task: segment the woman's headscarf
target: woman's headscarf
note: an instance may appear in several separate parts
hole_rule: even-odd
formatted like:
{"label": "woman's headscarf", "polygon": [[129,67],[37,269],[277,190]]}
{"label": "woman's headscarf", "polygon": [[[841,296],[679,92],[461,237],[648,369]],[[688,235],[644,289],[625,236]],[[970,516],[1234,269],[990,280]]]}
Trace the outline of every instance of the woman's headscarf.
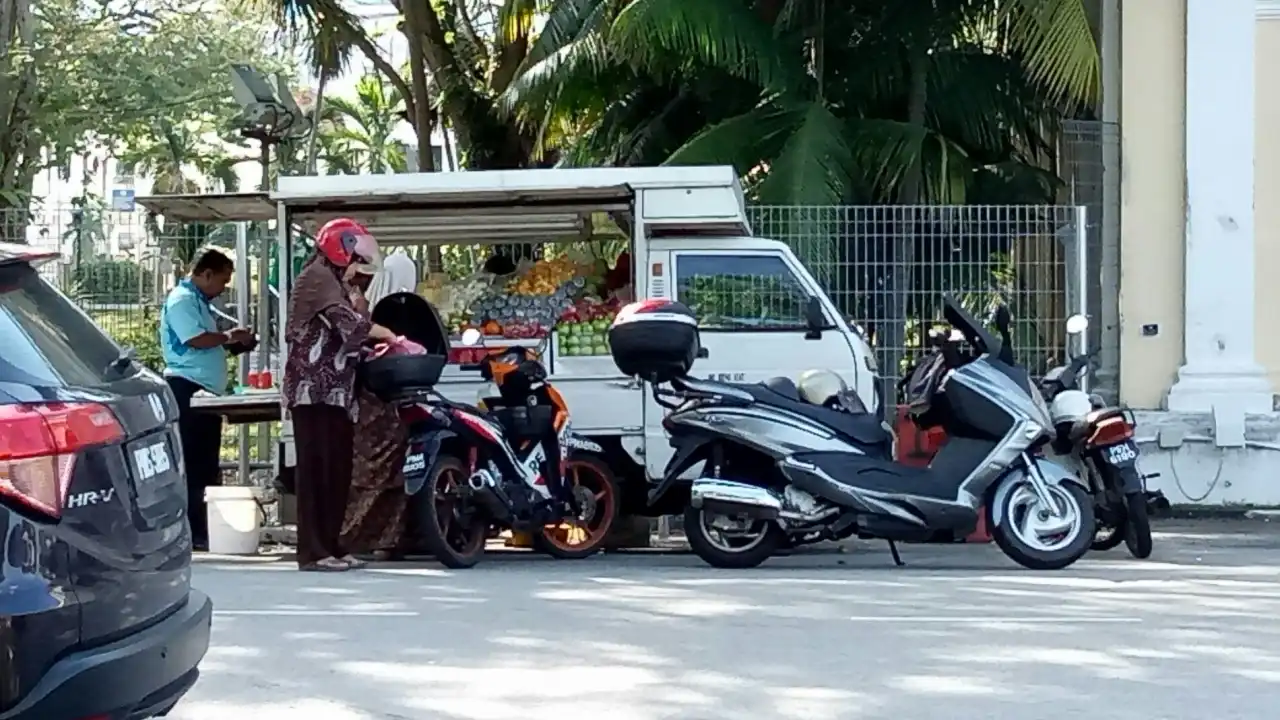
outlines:
{"label": "woman's headscarf", "polygon": [[380,270],[374,274],[371,284],[365,294],[371,307],[376,306],[380,300],[390,295],[401,292],[413,292],[417,285],[417,270],[416,265],[410,257],[402,251],[397,251],[384,259]]}
{"label": "woman's headscarf", "polygon": [[304,265],[293,284],[287,318],[286,341],[296,342],[315,318],[328,308],[347,302],[348,289],[342,278],[342,269],[330,263],[319,253],[315,253]]}

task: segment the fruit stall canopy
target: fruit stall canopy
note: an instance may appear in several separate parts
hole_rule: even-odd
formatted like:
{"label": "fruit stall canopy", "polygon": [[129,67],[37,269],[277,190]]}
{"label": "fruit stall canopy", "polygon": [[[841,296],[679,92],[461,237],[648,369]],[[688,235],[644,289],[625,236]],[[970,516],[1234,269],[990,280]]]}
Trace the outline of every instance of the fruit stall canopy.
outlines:
{"label": "fruit stall canopy", "polygon": [[735,171],[729,167],[662,167],[644,168],[559,169],[339,176],[280,177],[278,189],[270,194],[252,193],[139,197],[138,203],[175,221],[219,221],[276,219],[275,201],[289,208],[291,220],[309,231],[332,217],[350,216],[365,224],[383,245],[536,242],[585,239],[594,234],[596,221],[605,213],[629,225],[637,190],[696,191],[700,189],[732,189],[742,197]]}

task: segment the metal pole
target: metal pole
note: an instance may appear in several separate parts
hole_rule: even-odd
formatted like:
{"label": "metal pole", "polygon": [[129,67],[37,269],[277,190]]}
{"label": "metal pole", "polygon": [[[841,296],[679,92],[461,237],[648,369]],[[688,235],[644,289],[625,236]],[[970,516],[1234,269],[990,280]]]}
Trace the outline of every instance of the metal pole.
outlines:
{"label": "metal pole", "polygon": [[[1084,205],[1076,207],[1075,228],[1075,246],[1076,282],[1078,296],[1076,300],[1077,312],[1088,318],[1088,271],[1087,262],[1088,214],[1087,209]],[[1084,354],[1089,351],[1088,331],[1079,334],[1079,353]],[[1087,369],[1080,384],[1082,390],[1088,392],[1090,388],[1092,371]],[[1068,338],[1068,347],[1070,347],[1070,338]]]}
{"label": "metal pole", "polygon": [[[288,311],[288,300],[291,291],[293,266],[291,229],[288,209],[283,202],[277,204],[277,245],[278,278],[277,297],[278,305],[276,322],[279,358],[281,358],[281,387],[283,387],[284,360],[287,356],[287,347],[285,333]],[[290,450],[293,446],[292,429],[282,394],[281,401],[281,441],[279,461],[279,467],[293,466],[289,463],[291,456]]]}
{"label": "metal pole", "polygon": [[323,108],[324,94],[329,74],[328,70],[322,70],[319,81],[314,107],[312,111],[312,124],[308,141],[305,174],[315,176],[318,152],[318,136]]}
{"label": "metal pole", "polygon": [[[257,308],[257,331],[260,341],[258,351],[258,372],[270,370],[272,331],[271,326],[269,268],[270,256],[270,245],[267,232],[259,233]],[[270,455],[270,423],[260,423],[258,427],[257,449],[259,462],[265,462]],[[271,144],[266,140],[262,142],[261,165],[262,172],[261,191],[270,192],[270,166]]]}
{"label": "metal pole", "polygon": [[1099,354],[1098,389],[1111,405],[1119,402],[1120,345],[1120,312],[1119,307],[1120,261],[1121,155],[1120,140],[1122,67],[1121,49],[1122,43],[1121,0],[1101,0],[1100,56],[1102,77],[1101,120],[1102,190],[1100,215],[1091,220],[1099,225],[1100,247],[1098,261],[1100,284],[1100,297],[1096,299],[1100,310],[1098,337],[1100,341]]}
{"label": "metal pole", "polygon": [[[250,305],[251,297],[247,223],[239,221],[236,225],[236,253],[237,263],[235,282],[237,326],[248,327],[250,323]],[[248,425],[240,424],[237,428],[238,442],[238,483],[246,487],[250,481],[250,442]],[[241,357],[237,365],[237,382],[242,387],[247,386],[250,372],[250,359],[247,355]]]}

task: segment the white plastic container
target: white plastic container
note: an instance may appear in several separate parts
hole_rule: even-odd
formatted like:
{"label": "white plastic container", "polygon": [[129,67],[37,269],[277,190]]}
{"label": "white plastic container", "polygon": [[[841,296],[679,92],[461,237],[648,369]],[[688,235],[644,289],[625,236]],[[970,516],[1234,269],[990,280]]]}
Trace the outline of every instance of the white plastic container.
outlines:
{"label": "white plastic container", "polygon": [[263,519],[259,505],[259,488],[243,486],[215,486],[206,488],[205,495],[207,506],[209,541],[209,552],[217,554],[238,555],[252,555],[258,552]]}

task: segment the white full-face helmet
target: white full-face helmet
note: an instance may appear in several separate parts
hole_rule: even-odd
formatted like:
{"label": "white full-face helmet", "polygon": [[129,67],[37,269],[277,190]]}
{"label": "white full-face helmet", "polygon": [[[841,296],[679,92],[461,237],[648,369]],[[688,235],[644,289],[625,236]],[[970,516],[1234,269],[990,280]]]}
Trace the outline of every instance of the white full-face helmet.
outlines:
{"label": "white full-face helmet", "polygon": [[847,390],[847,386],[839,375],[832,371],[823,369],[811,369],[803,372],[799,377],[797,383],[797,389],[802,399],[811,404],[818,405],[825,405],[829,402],[837,399],[841,394]]}
{"label": "white full-face helmet", "polygon": [[812,369],[804,372],[798,378],[797,389],[800,396],[804,401],[812,404],[854,413],[866,413],[865,406],[839,375],[831,370],[821,369]]}

